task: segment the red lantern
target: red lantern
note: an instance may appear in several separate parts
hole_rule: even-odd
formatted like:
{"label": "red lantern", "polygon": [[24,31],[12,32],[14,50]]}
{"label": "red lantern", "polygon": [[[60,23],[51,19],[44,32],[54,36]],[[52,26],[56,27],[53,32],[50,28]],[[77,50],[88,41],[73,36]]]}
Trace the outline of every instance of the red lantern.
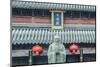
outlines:
{"label": "red lantern", "polygon": [[79,47],[75,44],[72,44],[69,48],[70,52],[73,54],[75,54],[77,52],[78,48]]}
{"label": "red lantern", "polygon": [[39,56],[43,51],[43,48],[41,47],[42,46],[36,45],[32,47],[32,52],[36,54],[35,55]]}

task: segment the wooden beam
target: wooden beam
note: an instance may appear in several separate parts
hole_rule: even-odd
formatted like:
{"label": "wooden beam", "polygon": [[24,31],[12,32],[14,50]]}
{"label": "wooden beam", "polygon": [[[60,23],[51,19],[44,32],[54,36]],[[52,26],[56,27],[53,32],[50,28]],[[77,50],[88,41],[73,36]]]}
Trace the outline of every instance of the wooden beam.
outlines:
{"label": "wooden beam", "polygon": [[[29,56],[29,50],[12,50],[12,57],[18,57],[25,56]],[[83,48],[83,54],[92,54],[96,53],[96,49],[94,48]],[[43,50],[43,53],[39,56],[46,56],[47,54],[47,50]],[[69,49],[66,49],[67,55],[71,55],[71,52],[70,54]],[[80,53],[79,49],[76,54],[80,54]],[[35,56],[35,54],[32,55]]]}

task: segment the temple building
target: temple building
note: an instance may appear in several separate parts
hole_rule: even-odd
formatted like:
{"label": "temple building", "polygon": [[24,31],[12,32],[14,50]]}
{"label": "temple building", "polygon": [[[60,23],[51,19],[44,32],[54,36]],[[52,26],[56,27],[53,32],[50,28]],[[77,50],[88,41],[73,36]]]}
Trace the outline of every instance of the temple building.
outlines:
{"label": "temple building", "polygon": [[[54,37],[56,34],[60,36],[60,41],[64,46],[66,50],[66,62],[64,63],[82,62],[86,62],[95,61],[96,59],[96,20],[96,6],[94,5],[85,5],[77,4],[59,3],[44,2],[28,1],[22,1],[12,0],[11,5],[11,27],[11,36],[12,54],[12,65],[18,66],[21,65],[29,65],[29,61],[32,65],[43,64],[48,64],[48,49],[51,43],[52,44],[54,41]],[[31,59],[29,60],[29,51],[33,49],[31,48],[35,46],[37,45],[39,46],[39,50],[38,50],[34,48],[33,51]],[[76,44],[77,48],[74,52],[74,47],[70,47],[74,44]],[[38,51],[35,53],[34,49]],[[39,51],[40,50],[42,51]]]}

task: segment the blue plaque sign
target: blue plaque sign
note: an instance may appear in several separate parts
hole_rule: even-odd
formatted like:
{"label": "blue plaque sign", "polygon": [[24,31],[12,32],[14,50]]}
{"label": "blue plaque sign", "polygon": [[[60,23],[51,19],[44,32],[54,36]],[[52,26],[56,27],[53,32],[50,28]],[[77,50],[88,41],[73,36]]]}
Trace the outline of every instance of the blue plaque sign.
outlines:
{"label": "blue plaque sign", "polygon": [[52,11],[52,29],[63,29],[63,11]]}

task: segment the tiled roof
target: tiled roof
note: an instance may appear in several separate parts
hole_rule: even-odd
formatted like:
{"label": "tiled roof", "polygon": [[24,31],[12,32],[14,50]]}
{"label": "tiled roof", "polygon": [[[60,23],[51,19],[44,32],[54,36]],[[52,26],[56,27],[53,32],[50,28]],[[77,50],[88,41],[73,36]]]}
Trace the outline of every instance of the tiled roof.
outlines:
{"label": "tiled roof", "polygon": [[41,2],[27,1],[12,1],[12,3],[11,4],[13,8],[21,8],[34,9],[51,9],[64,10],[74,10],[87,11],[95,11],[95,9],[96,9],[94,5],[86,5],[72,4],[58,3],[53,3],[45,2]]}
{"label": "tiled roof", "polygon": [[80,28],[80,30],[76,28],[77,29],[72,29],[68,28],[63,30],[54,30],[54,31],[50,29],[46,28],[35,28],[31,27],[27,28],[27,26],[25,29],[25,25],[24,27],[20,28],[22,27],[18,28],[19,27],[13,27],[12,32],[12,43],[15,44],[27,44],[28,43],[33,44],[37,43],[35,44],[42,44],[40,43],[47,44],[51,44],[54,40],[54,35],[57,34],[60,36],[61,36],[61,42],[66,43],[73,43],[74,42],[79,43],[83,42],[81,43],[95,43],[95,30],[88,30],[90,29],[84,30],[85,29],[81,30]]}
{"label": "tiled roof", "polygon": [[[31,23],[27,22],[28,23],[18,23],[12,22],[12,28],[45,28],[46,29],[51,27],[53,25],[51,24],[45,24],[37,23],[39,24],[35,23],[37,24],[33,23],[35,24]],[[64,29],[67,30],[95,30],[95,25],[93,23],[92,25],[88,24],[64,24]]]}

